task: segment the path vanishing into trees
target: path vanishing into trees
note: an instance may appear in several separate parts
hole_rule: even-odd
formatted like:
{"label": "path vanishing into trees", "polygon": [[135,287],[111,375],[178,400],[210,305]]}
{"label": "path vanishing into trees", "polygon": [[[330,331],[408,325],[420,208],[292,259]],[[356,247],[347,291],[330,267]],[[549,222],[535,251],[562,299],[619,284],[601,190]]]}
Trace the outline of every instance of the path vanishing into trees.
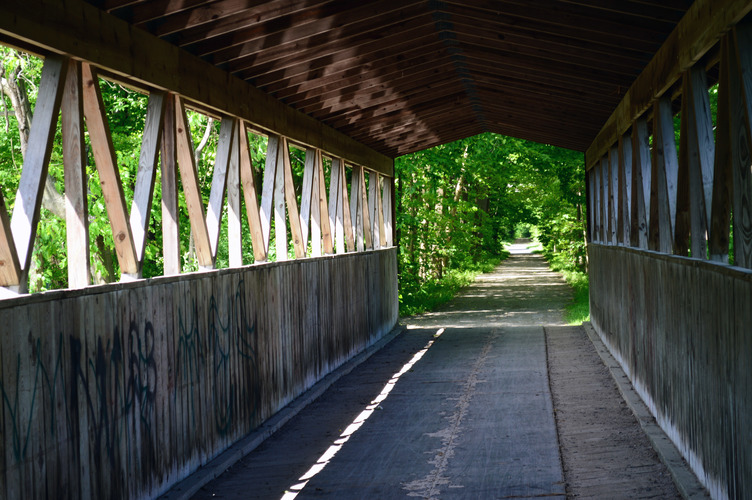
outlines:
{"label": "path vanishing into trees", "polygon": [[[511,257],[491,273],[483,275],[440,310],[404,320],[407,328],[353,367],[290,419],[279,430],[212,482],[202,485],[193,498],[409,498],[680,498],[678,489],[625,401],[583,327],[565,326],[561,313],[572,292],[560,276],[550,271],[542,258],[529,252],[524,244],[513,245]],[[203,481],[194,478],[175,488],[171,496],[194,492]],[[204,475],[218,475],[220,464],[205,468]]]}

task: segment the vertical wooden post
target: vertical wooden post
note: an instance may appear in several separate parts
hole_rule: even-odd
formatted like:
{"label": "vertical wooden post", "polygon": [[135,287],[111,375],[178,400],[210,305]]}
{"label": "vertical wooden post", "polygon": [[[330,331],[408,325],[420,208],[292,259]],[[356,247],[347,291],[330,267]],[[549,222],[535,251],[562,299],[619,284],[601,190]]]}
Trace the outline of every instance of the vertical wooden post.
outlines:
{"label": "vertical wooden post", "polygon": [[[64,58],[51,54],[45,59],[29,138],[27,151],[15,200],[10,226],[15,246],[15,251],[21,272],[17,285],[19,293],[27,292],[27,283],[32,254],[48,167],[68,65]],[[7,245],[7,254],[11,246]]]}
{"label": "vertical wooden post", "polygon": [[394,225],[392,216],[393,204],[393,197],[392,197],[394,182],[394,178],[384,177],[382,198],[382,202],[384,218],[384,229],[383,236],[384,240],[383,245],[386,247],[390,247],[394,245],[393,229]]}
{"label": "vertical wooden post", "polygon": [[676,206],[678,183],[678,164],[676,146],[674,137],[673,118],[670,95],[665,95],[656,102],[654,109],[654,164],[656,168],[656,181],[658,220],[659,240],[659,251],[666,253],[672,253],[673,249],[676,213]]}
{"label": "vertical wooden post", "polygon": [[242,182],[247,218],[251,235],[254,258],[255,262],[263,262],[267,260],[267,250],[268,234],[265,241],[263,226],[258,204],[258,199],[256,182],[251,161],[249,145],[248,144],[248,130],[246,124],[241,121],[238,127],[239,165],[241,184]]}
{"label": "vertical wooden post", "polygon": [[650,209],[649,204],[651,188],[651,164],[649,139],[647,119],[640,116],[633,125],[632,138],[632,156],[633,162],[632,173],[633,177],[632,188],[633,193],[632,198],[633,202],[632,213],[632,244],[644,249],[648,248],[648,234]]}
{"label": "vertical wooden post", "polygon": [[[674,229],[673,250],[676,255],[689,256],[689,250],[690,228],[691,227],[690,214],[689,155],[687,115],[690,113],[686,108],[686,94],[683,93],[681,107],[680,140],[680,145],[678,158],[677,181],[676,204],[676,212],[674,222]],[[704,232],[701,237],[704,238]]]}
{"label": "vertical wooden post", "polygon": [[708,229],[709,237],[708,243],[710,259],[717,262],[728,263],[731,208],[733,197],[732,189],[730,128],[729,77],[729,61],[731,57],[729,43],[730,33],[721,39],[721,54],[716,124],[716,140],[713,173],[713,182],[711,216]]}
{"label": "vertical wooden post", "polygon": [[602,243],[601,218],[601,171],[601,162],[597,162],[591,171],[591,175],[594,188],[592,196],[593,200],[594,200],[592,209],[593,215],[593,242]]}
{"label": "vertical wooden post", "polygon": [[733,36],[729,40],[730,55],[729,60],[729,98],[731,114],[731,150],[733,179],[734,255],[734,265],[752,269],[752,172],[750,168],[752,161],[750,150],[752,146],[752,134],[750,128],[750,119],[752,115],[752,56],[752,24],[743,22],[738,24],[733,31]]}
{"label": "vertical wooden post", "polygon": [[181,269],[179,231],[179,219],[177,179],[176,123],[175,119],[176,113],[175,95],[166,95],[161,147],[162,219],[163,247],[163,271],[165,275],[178,275]]}
{"label": "vertical wooden post", "polygon": [[7,287],[14,286],[18,286],[21,280],[21,270],[16,251],[7,210],[2,193],[0,191],[0,286]]}
{"label": "vertical wooden post", "polygon": [[139,163],[130,214],[129,224],[133,235],[134,245],[138,262],[138,271],[140,277],[143,262],[148,226],[150,220],[158,157],[159,153],[165,107],[165,95],[158,92],[152,92],[149,97],[140,153]]}
{"label": "vertical wooden post", "polygon": [[243,265],[242,251],[242,228],[241,195],[240,193],[241,185],[239,162],[240,145],[244,129],[241,120],[235,119],[231,151],[227,169],[228,239],[228,254],[230,267],[240,267]]}
{"label": "vertical wooden post", "polygon": [[[310,233],[311,253],[313,257],[318,257],[322,255],[322,213],[320,201],[320,180],[321,170],[319,164],[321,160],[320,151],[313,149],[311,189],[310,198]],[[306,157],[306,166],[308,166],[308,157]]]}
{"label": "vertical wooden post", "polygon": [[609,168],[608,156],[604,156],[601,160],[600,165],[600,182],[601,189],[600,194],[601,204],[601,239],[603,244],[608,244],[610,231],[609,226]]}
{"label": "vertical wooden post", "polygon": [[66,214],[67,251],[68,261],[68,288],[80,288],[90,285],[90,266],[88,215],[87,182],[83,122],[83,108],[81,62],[70,60],[61,108]]}
{"label": "vertical wooden post", "polygon": [[621,211],[619,195],[620,191],[619,178],[619,162],[618,147],[615,146],[610,149],[609,156],[609,171],[610,175],[609,184],[609,201],[610,205],[609,214],[609,238],[610,244],[615,245],[619,244],[618,235],[618,230],[619,212]]}
{"label": "vertical wooden post", "polygon": [[618,147],[618,178],[619,194],[617,206],[619,207],[618,218],[617,236],[619,244],[630,246],[631,216],[632,194],[631,190],[632,176],[632,159],[631,140],[628,135],[619,138]]}
{"label": "vertical wooden post", "polygon": [[696,65],[684,76],[684,98],[686,102],[687,140],[689,159],[689,172],[691,212],[692,255],[699,258],[705,258],[707,252],[706,245],[706,238],[711,222],[711,217],[715,147],[706,73],[703,65]]}

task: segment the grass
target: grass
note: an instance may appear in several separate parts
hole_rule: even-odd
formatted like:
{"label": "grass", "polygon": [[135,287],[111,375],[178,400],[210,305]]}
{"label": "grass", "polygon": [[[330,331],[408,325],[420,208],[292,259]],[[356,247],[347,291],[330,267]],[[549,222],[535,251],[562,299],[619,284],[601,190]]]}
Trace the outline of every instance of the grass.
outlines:
{"label": "grass", "polygon": [[568,283],[574,290],[574,297],[572,302],[566,306],[565,313],[565,319],[569,325],[578,325],[590,320],[589,299],[589,284],[588,275],[580,271],[570,271],[562,270],[561,272]]}
{"label": "grass", "polygon": [[432,311],[453,298],[459,290],[473,282],[479,274],[490,272],[503,260],[509,255],[505,250],[501,256],[475,263],[468,269],[462,270],[448,270],[441,280],[430,280],[417,287],[411,287],[401,284],[399,299],[399,313],[401,317],[405,317]]}

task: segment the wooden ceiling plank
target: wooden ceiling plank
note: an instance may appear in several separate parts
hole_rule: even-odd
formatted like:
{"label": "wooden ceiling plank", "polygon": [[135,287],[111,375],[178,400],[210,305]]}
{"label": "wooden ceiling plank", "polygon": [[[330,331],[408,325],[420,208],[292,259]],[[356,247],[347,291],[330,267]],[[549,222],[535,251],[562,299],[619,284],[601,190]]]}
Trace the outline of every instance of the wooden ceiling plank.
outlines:
{"label": "wooden ceiling plank", "polygon": [[587,151],[586,158],[588,169],[613,146],[639,116],[646,112],[680,77],[682,73],[699,61],[718,41],[723,34],[752,10],[752,2],[748,0],[696,0],[645,69],[636,79],[614,112],[607,120]]}
{"label": "wooden ceiling plank", "polygon": [[328,32],[321,33],[302,41],[294,41],[270,47],[260,51],[255,51],[231,61],[227,66],[228,71],[236,72],[254,68],[260,74],[264,72],[262,66],[280,69],[316,59],[325,55],[333,61],[355,56],[362,59],[367,55],[394,46],[398,46],[405,41],[429,35],[437,36],[430,18],[424,13],[417,11],[406,18],[399,16],[383,20],[383,24],[378,25],[370,24],[371,29],[366,28],[353,30],[350,34],[333,39]]}
{"label": "wooden ceiling plank", "polygon": [[[203,2],[186,9],[176,10],[162,14],[147,20],[135,18],[130,22],[144,27],[153,34],[162,37],[184,30],[207,24],[223,19],[232,17],[245,12],[253,12],[269,2],[263,0],[221,0],[212,2]],[[143,26],[146,21],[149,25]]]}
{"label": "wooden ceiling plank", "polygon": [[344,157],[355,163],[365,165],[388,176],[392,175],[393,163],[391,159],[299,112],[227,73],[139,29],[133,29],[126,23],[80,0],[67,0],[65,5],[50,4],[42,0],[10,0],[0,3],[0,32],[52,52],[71,55],[155,88],[173,92],[201,103],[210,108],[245,120],[262,129],[282,134],[304,145],[318,148],[330,154]]}

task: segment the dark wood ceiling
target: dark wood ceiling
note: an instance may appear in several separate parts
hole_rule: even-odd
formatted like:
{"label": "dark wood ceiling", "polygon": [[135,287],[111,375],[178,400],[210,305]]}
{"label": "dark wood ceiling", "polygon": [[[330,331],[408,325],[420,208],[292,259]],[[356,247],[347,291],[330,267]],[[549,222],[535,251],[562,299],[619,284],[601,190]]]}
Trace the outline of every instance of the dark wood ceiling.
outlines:
{"label": "dark wood ceiling", "polygon": [[484,132],[494,132],[583,151],[587,148],[634,80],[690,6],[692,0],[474,0],[468,1],[420,0],[88,0],[92,4],[191,53],[243,79],[271,95],[384,154],[393,157]]}

